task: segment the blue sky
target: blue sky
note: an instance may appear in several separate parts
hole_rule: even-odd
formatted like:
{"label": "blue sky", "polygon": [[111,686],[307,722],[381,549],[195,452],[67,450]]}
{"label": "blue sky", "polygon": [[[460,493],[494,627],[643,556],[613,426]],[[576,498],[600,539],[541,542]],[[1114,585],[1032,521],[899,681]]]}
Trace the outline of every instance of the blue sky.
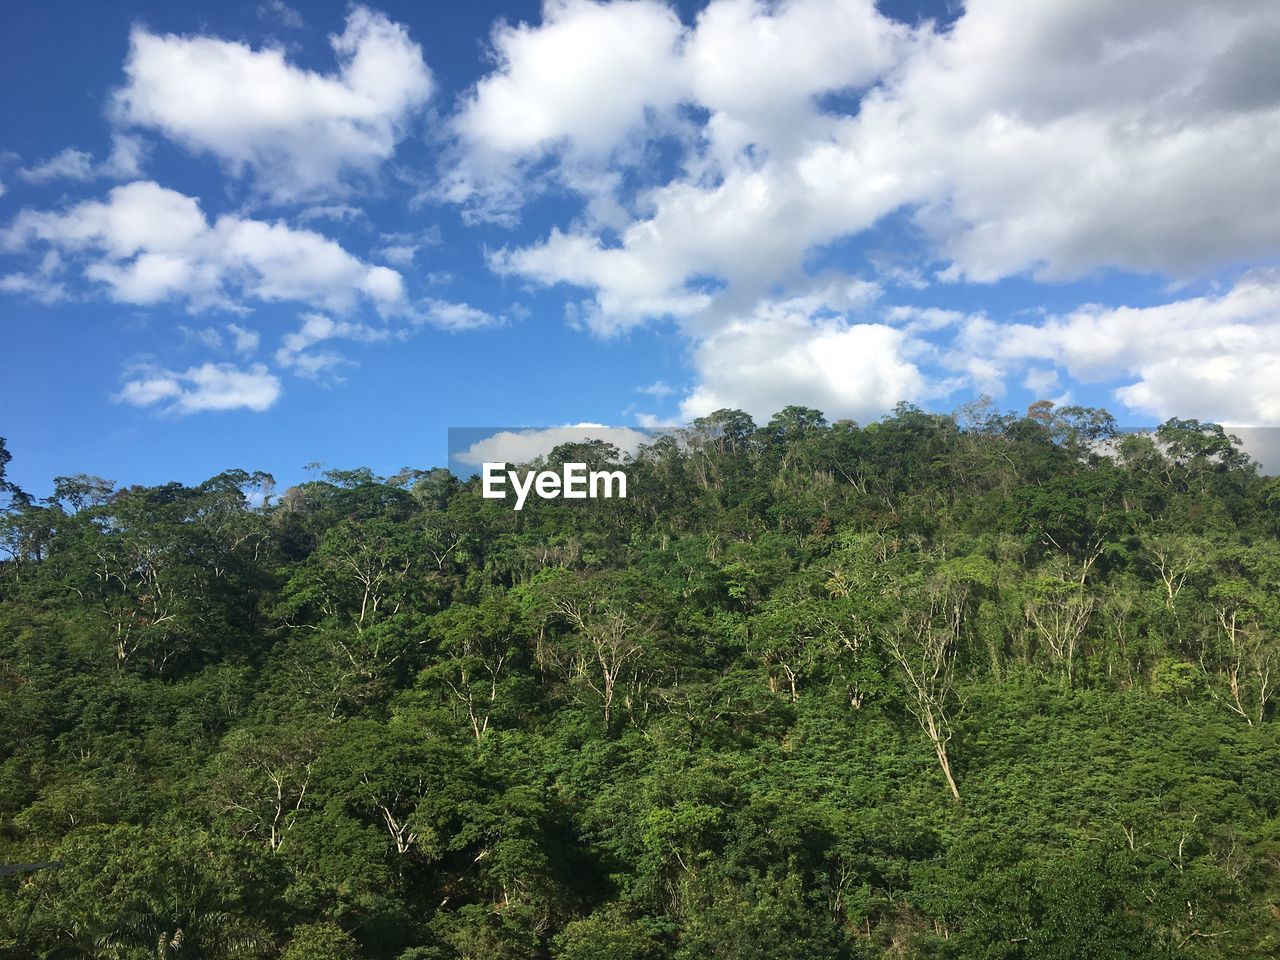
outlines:
{"label": "blue sky", "polygon": [[20,485],[42,494],[54,475],[88,471],[126,482],[197,481],[228,467],[267,470],[289,483],[312,461],[384,471],[445,463],[448,426],[679,423],[725,405],[745,408],[761,421],[786,402],[868,422],[904,400],[947,411],[983,392],[1015,410],[1038,398],[1106,406],[1128,425],[1187,415],[1241,425],[1280,426],[1280,78],[1280,18],[1264,4],[1051,2],[873,3],[867,0],[636,2],[297,4],[247,3],[23,4],[9,13],[0,62],[0,292],[6,364],[0,422]]}

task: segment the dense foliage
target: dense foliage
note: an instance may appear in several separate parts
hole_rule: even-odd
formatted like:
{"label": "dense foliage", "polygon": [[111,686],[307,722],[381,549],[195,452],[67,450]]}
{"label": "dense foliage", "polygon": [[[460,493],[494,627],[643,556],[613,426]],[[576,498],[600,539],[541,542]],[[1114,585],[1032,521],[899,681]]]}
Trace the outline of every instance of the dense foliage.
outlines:
{"label": "dense foliage", "polygon": [[[269,476],[232,470],[197,486],[123,487],[92,476],[62,477],[44,502],[5,484],[0,600],[0,863],[62,862],[62,867],[0,876],[0,941],[33,956],[453,960],[732,960],[870,958],[1231,958],[1280,956],[1280,482],[1264,477],[1219,427],[1173,420],[1152,436],[1119,435],[1104,411],[1038,404],[1021,417],[977,405],[948,418],[909,407],[864,428],[792,406],[763,426],[725,410],[654,442],[629,462],[627,500],[532,501],[519,513],[445,471],[334,471],[275,496]],[[611,463],[618,452],[601,444],[559,447],[548,460]]]}

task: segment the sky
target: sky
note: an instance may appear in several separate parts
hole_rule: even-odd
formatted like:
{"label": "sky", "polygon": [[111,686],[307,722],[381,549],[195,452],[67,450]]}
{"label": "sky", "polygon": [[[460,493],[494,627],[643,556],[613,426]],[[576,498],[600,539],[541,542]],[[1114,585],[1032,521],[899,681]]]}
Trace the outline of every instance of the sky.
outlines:
{"label": "sky", "polygon": [[0,343],[4,358],[0,429],[13,455],[11,479],[41,495],[55,476],[87,471],[125,483],[196,482],[233,466],[296,482],[309,462],[385,473],[446,463],[447,429],[477,425],[650,427],[682,423],[724,407],[746,409],[760,422],[788,403],[867,423],[904,401],[945,412],[984,394],[1015,411],[1038,399],[1108,407],[1127,426],[1186,416],[1244,427],[1280,425],[1280,10],[1260,0],[1044,0],[1040,1],[721,0],[673,5],[653,0],[344,4],[167,3],[59,2],[11,5],[0,45]]}

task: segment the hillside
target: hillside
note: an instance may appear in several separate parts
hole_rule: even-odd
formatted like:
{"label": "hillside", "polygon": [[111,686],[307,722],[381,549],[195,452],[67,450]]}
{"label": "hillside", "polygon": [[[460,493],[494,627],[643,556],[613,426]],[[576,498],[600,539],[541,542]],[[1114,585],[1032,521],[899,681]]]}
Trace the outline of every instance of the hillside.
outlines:
{"label": "hillside", "polygon": [[[1040,404],[1016,417],[979,406],[949,417],[906,406],[865,428],[790,406],[760,427],[739,411],[720,411],[625,458],[627,499],[529,502],[518,512],[444,470],[334,471],[278,494],[268,476],[233,469],[196,486],[119,487],[93,476],[59,477],[48,501],[9,490],[0,585],[0,863],[62,862],[63,867],[0,878],[0,942],[39,957],[382,958],[405,960],[851,960],[855,958],[1242,958],[1280,954],[1280,481],[1262,476],[1221,427],[1173,419],[1152,436],[1119,434],[1105,411]],[[619,453],[601,444],[557,447],[549,462],[615,463]]]}

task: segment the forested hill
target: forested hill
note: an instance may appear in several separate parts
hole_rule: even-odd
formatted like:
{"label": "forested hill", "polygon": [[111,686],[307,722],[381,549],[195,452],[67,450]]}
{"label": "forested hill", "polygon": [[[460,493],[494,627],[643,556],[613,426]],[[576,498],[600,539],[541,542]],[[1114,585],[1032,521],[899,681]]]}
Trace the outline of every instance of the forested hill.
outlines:
{"label": "forested hill", "polygon": [[[1119,435],[1104,411],[1036,405],[1023,417],[972,409],[959,419],[907,408],[864,428],[792,406],[763,426],[725,410],[654,442],[629,462],[626,500],[531,501],[519,513],[445,471],[335,471],[276,495],[268,476],[231,470],[197,486],[119,487],[93,476],[61,477],[45,502],[8,487],[0,601],[0,864],[62,861],[62,868],[0,876],[0,943],[38,957],[474,960],[834,960],[838,958],[1232,958],[1280,956],[1280,482],[1262,476],[1221,428],[1175,419],[1152,436]],[[550,461],[609,462],[617,452],[599,444],[557,448]]]}

